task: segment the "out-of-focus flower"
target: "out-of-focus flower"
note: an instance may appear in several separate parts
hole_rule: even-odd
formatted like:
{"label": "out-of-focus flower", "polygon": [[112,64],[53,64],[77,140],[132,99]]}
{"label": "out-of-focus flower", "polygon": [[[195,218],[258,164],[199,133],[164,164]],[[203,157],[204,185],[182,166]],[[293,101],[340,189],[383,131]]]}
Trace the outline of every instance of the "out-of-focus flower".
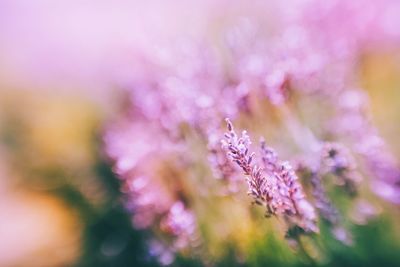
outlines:
{"label": "out-of-focus flower", "polygon": [[[389,10],[398,6],[392,1],[365,1],[365,7],[368,12],[361,12],[362,1],[349,2],[340,0],[324,2],[292,0],[291,4],[272,1],[269,5],[273,8],[270,16],[244,18],[232,25],[228,22],[218,29],[216,35],[189,39],[180,39],[175,43],[149,48],[140,57],[135,74],[125,85],[129,102],[122,125],[111,126],[105,135],[105,147],[114,164],[114,170],[123,182],[122,190],[136,227],[150,229],[152,233],[152,250],[165,264],[173,262],[174,254],[190,251],[198,242],[194,239],[203,235],[206,241],[217,227],[209,224],[211,214],[222,214],[226,203],[235,198],[235,206],[243,205],[241,190],[242,181],[240,173],[245,174],[249,190],[254,202],[265,207],[266,215],[284,218],[289,238],[299,231],[310,235],[318,232],[316,208],[324,222],[328,223],[334,236],[344,243],[351,244],[351,237],[344,225],[345,215],[334,199],[329,197],[332,184],[352,195],[356,194],[364,169],[364,164],[356,164],[359,154],[363,157],[370,172],[380,178],[373,181],[385,182],[386,188],[380,184],[378,193],[393,201],[398,195],[395,186],[398,172],[391,158],[378,150],[384,146],[365,113],[364,99],[349,89],[356,86],[357,63],[362,53],[377,46],[395,44],[400,40],[397,32],[391,29],[396,21]],[[238,136],[230,121],[221,147],[218,142],[221,131],[221,120],[226,117],[244,123],[250,132],[274,135],[273,147],[291,161],[298,157],[306,159],[311,178],[296,173],[289,162],[280,160],[275,150],[261,142],[261,152],[258,158],[251,151],[251,142],[246,130]],[[323,109],[322,114],[311,114],[311,119],[303,118],[302,105],[304,98]],[[218,228],[222,237],[233,235],[230,230]],[[310,189],[315,203],[310,203],[304,195]],[[322,120],[312,123],[320,127],[316,132],[308,123],[312,120]],[[321,128],[322,121],[329,122],[328,128]],[[363,200],[363,192],[359,192],[358,200]],[[269,119],[275,127],[265,124]]]}
{"label": "out-of-focus flower", "polygon": [[[115,130],[109,131],[105,139],[108,145],[108,154],[116,162],[114,169],[122,181],[121,191],[125,193],[124,197],[127,210],[132,213],[132,223],[136,229],[143,229],[152,230],[158,233],[159,238],[149,243],[151,254],[159,259],[160,263],[167,265],[173,262],[176,253],[182,252],[192,246],[197,247],[199,243],[199,237],[197,233],[197,223],[195,215],[188,209],[178,183],[169,184],[154,173],[158,168],[162,168],[166,163],[162,163],[167,155],[179,150],[179,146],[172,142],[165,140],[152,141],[144,142],[144,138],[149,137],[143,135],[139,128],[131,126],[122,122]],[[153,137],[157,136],[160,130],[155,127]],[[165,154],[159,153],[161,149]],[[160,171],[161,175],[166,174]],[[176,187],[171,190],[171,186]]]}
{"label": "out-of-focus flower", "polygon": [[361,179],[360,175],[355,171],[356,166],[354,160],[351,156],[349,152],[345,147],[340,145],[336,143],[325,143],[322,149],[322,162],[323,168],[325,167],[327,172],[330,172],[335,175],[338,179],[337,183],[341,186],[343,186],[348,193],[352,195],[356,194],[357,188],[356,188],[359,183]]}
{"label": "out-of-focus flower", "polygon": [[310,181],[313,188],[313,196],[315,200],[315,205],[319,212],[322,218],[329,222],[329,223],[333,225],[337,225],[339,222],[339,217],[337,209],[336,209],[328,198],[326,191],[318,174],[312,172]]}
{"label": "out-of-focus flower", "polygon": [[372,177],[371,186],[373,191],[378,195],[396,204],[400,203],[399,184],[400,178],[400,168],[395,158],[390,151],[382,138],[379,134],[377,129],[372,125],[368,112],[368,99],[364,92],[357,90],[351,90],[343,92],[340,96],[342,104],[337,107],[336,117],[334,121],[338,126],[333,132],[343,136],[350,141],[354,149],[362,158],[368,170]]}
{"label": "out-of-focus flower", "polygon": [[174,243],[174,247],[178,249],[183,249],[189,246],[191,242],[195,242],[197,237],[196,236],[196,220],[194,215],[191,211],[187,210],[182,202],[175,202],[171,207],[167,215],[161,222],[161,229],[166,232],[171,234],[177,237]]}
{"label": "out-of-focus flower", "polygon": [[222,147],[220,143],[220,139],[218,135],[214,134],[210,134],[208,138],[209,141],[208,146],[209,155],[208,158],[211,168],[212,166],[213,175],[218,179],[223,181],[226,185],[227,193],[236,193],[239,189],[238,187],[241,179],[238,168],[236,166],[229,158],[227,154],[226,148]]}

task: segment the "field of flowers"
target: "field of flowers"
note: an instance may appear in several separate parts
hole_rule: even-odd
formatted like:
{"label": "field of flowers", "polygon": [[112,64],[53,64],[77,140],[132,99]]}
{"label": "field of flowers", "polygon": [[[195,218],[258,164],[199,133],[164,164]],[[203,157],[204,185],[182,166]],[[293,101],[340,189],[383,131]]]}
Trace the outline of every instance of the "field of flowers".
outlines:
{"label": "field of flowers", "polygon": [[150,2],[125,1],[86,3],[78,1],[0,1],[0,237],[0,266],[114,266],[396,266],[400,266],[400,59],[400,2],[392,0],[193,1]]}

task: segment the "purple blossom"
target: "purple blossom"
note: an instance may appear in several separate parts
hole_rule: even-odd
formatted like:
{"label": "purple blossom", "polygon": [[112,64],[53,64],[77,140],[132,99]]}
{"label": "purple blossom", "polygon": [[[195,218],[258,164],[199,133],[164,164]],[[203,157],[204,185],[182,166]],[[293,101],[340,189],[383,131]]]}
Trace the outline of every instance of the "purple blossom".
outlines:
{"label": "purple blossom", "polygon": [[[239,138],[233,128],[233,126],[229,119],[226,119],[228,131],[225,135],[225,139],[222,142],[222,147],[228,149],[228,156],[230,156],[232,161],[236,163],[247,177],[246,179],[249,187],[248,193],[253,196],[254,203],[261,205],[265,205],[267,209],[266,214],[268,216],[275,215],[280,212],[284,211],[285,208],[278,197],[275,186],[272,184],[272,180],[265,177],[262,173],[262,169],[253,163],[255,153],[249,154],[249,147],[251,143],[250,139],[245,130]],[[282,209],[282,211],[278,210]]]}
{"label": "purple blossom", "polygon": [[154,140],[153,136],[158,136],[160,129],[147,127],[147,134],[151,132],[152,136],[145,135],[138,125],[133,126],[129,124],[122,123],[110,130],[106,136],[108,155],[112,157],[115,162],[114,171],[118,174],[122,184],[121,189],[126,209],[131,213],[133,226],[137,229],[148,230],[161,233],[158,238],[149,243],[151,253],[159,259],[160,263],[168,265],[174,260],[175,254],[191,248],[195,249],[201,242],[198,231],[196,214],[183,201],[180,189],[170,190],[170,186],[153,172],[156,165],[163,162],[168,155],[173,155],[181,151],[180,144],[161,136],[158,140]]}
{"label": "purple blossom", "polygon": [[127,180],[127,189],[129,193],[127,197],[126,206],[132,213],[132,221],[135,228],[142,229],[151,228],[154,223],[159,219],[159,217],[166,213],[170,204],[171,200],[168,195],[163,192],[159,183],[153,179],[153,182],[149,177],[143,176],[136,176],[138,177],[133,177]]}
{"label": "purple blossom", "polygon": [[354,149],[361,157],[367,168],[368,173],[372,176],[371,186],[375,193],[383,198],[396,204],[400,204],[400,168],[398,163],[386,144],[370,120],[368,113],[369,107],[367,97],[363,91],[359,90],[351,90],[344,92],[340,95],[342,104],[337,107],[337,113],[334,122],[338,127],[331,131],[339,135],[343,136],[352,144]]}
{"label": "purple blossom", "polygon": [[338,211],[331,202],[328,197],[320,176],[316,173],[312,173],[311,176],[310,182],[312,186],[313,196],[315,200],[315,205],[321,216],[324,219],[330,224],[334,226],[338,224],[340,220]]}
{"label": "purple blossom", "polygon": [[354,160],[348,150],[343,146],[336,143],[325,143],[322,149],[322,166],[326,168],[326,171],[334,174],[338,178],[337,183],[341,186],[343,186],[350,195],[356,194],[357,186],[360,182],[361,178],[358,172],[356,172],[356,165]]}
{"label": "purple blossom", "polygon": [[265,140],[263,139],[261,139],[261,156],[263,164],[266,170],[271,173],[275,170],[277,162],[278,162],[278,156],[276,152],[271,148],[267,146]]}
{"label": "purple blossom", "polygon": [[227,187],[228,193],[234,193],[238,191],[238,184],[240,181],[240,172],[237,167],[230,159],[227,154],[226,148],[223,148],[220,143],[219,135],[214,134],[209,136],[208,141],[208,158],[210,166],[211,166],[214,177],[224,182]]}
{"label": "purple blossom", "polygon": [[[265,16],[268,23],[255,19],[245,19],[219,33],[227,38],[218,46],[194,40],[181,41],[160,47],[140,57],[138,71],[127,86],[130,101],[123,122],[110,127],[105,136],[106,149],[113,163],[113,169],[121,180],[125,204],[132,217],[134,228],[150,230],[156,237],[151,238],[151,252],[165,264],[172,264],[176,253],[184,253],[199,245],[200,233],[197,225],[199,216],[207,216],[196,210],[191,200],[201,198],[200,202],[217,204],[212,193],[221,191],[220,186],[227,186],[227,193],[237,193],[241,183],[241,175],[245,175],[249,194],[255,203],[264,207],[266,215],[282,218],[289,230],[301,229],[303,233],[318,233],[314,208],[306,198],[302,184],[289,161],[280,160],[276,151],[261,140],[259,157],[251,150],[252,144],[246,130],[237,135],[231,122],[227,119],[228,130],[220,147],[220,119],[226,117],[251,121],[268,119],[264,107],[275,114],[294,114],[289,116],[278,116],[289,129],[279,142],[285,145],[287,132],[298,146],[287,151],[296,151],[310,162],[311,177],[309,181],[314,199],[314,205],[323,219],[329,223],[336,238],[347,243],[351,237],[342,225],[343,218],[328,195],[329,189],[324,186],[325,179],[331,179],[354,196],[365,166],[372,179],[373,189],[379,195],[395,203],[400,203],[400,167],[369,119],[366,97],[360,90],[352,90],[358,59],[361,53],[384,40],[385,44],[400,41],[400,34],[396,27],[399,18],[383,15],[399,8],[395,1],[330,0],[326,3],[312,1],[291,1],[294,7],[287,9],[287,3],[273,1],[274,16]],[[318,140],[324,134],[313,133],[292,107],[296,97],[312,99],[316,97],[330,103],[336,113],[336,118],[329,120],[329,144]],[[177,165],[179,170],[171,174],[157,170],[165,158],[171,160],[164,165]],[[208,161],[215,177],[223,183],[212,181],[203,161]],[[198,180],[193,189],[184,187],[191,178]],[[357,164],[351,153],[358,153],[364,164]],[[261,131],[267,130],[263,123],[257,123],[253,129]],[[357,216],[364,218],[370,217],[371,209],[366,209],[366,216]],[[368,16],[359,11],[366,8]]]}
{"label": "purple blossom", "polygon": [[255,153],[248,154],[251,142],[247,134],[244,130],[239,138],[234,130],[231,122],[227,119],[227,123],[228,131],[225,135],[225,140],[223,140],[223,146],[228,147],[230,156],[242,169],[247,178],[249,189],[249,194],[253,196],[255,203],[266,206],[266,216],[277,215],[283,215],[289,223],[289,227],[297,226],[308,232],[317,232],[316,219],[314,209],[311,205],[305,198],[302,187],[298,180],[297,176],[288,162],[277,162],[276,152],[262,144],[263,151],[263,160],[267,167],[268,172],[253,163]]}
{"label": "purple blossom", "polygon": [[343,227],[343,222],[342,217],[337,209],[329,198],[323,184],[322,177],[317,173],[313,172],[311,175],[310,182],[312,186],[312,190],[316,209],[317,209],[320,216],[330,225],[333,236],[338,240],[345,244],[350,245],[353,243],[352,238],[348,231]]}
{"label": "purple blossom", "polygon": [[160,228],[164,231],[177,238],[174,241],[173,247],[176,249],[184,249],[191,246],[198,238],[196,234],[197,228],[195,215],[189,210],[185,208],[185,206],[182,202],[178,201],[173,204],[170,209],[167,215],[162,219]]}

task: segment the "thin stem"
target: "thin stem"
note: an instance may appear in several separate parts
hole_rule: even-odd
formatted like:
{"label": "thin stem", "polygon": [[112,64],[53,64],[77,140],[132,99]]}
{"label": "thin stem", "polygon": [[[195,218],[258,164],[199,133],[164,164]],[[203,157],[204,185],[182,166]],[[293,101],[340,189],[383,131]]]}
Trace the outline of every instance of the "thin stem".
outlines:
{"label": "thin stem", "polygon": [[301,240],[300,236],[296,236],[295,240],[296,240],[298,247],[299,251],[307,262],[309,264],[314,266],[316,263],[314,258],[310,256],[306,249],[305,248],[303,242]]}

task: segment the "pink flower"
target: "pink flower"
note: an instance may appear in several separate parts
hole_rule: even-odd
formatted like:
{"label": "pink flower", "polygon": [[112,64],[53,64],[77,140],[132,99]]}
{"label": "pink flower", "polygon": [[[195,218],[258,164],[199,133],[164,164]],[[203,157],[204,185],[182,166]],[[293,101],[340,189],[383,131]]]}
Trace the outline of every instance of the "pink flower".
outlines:
{"label": "pink flower", "polygon": [[229,148],[229,154],[233,161],[237,163],[242,169],[247,178],[249,189],[249,194],[252,195],[255,203],[266,206],[266,215],[269,216],[273,215],[284,216],[290,227],[297,226],[304,230],[306,233],[318,232],[318,228],[316,225],[316,215],[313,207],[305,198],[302,187],[298,180],[297,176],[288,162],[282,162],[278,161],[276,154],[272,149],[268,148],[262,142],[263,158],[266,169],[261,168],[254,164],[255,158],[255,153],[248,154],[251,142],[249,137],[244,130],[239,138],[234,130],[231,122],[227,118],[228,131],[225,135],[225,140],[223,140],[223,146]]}

